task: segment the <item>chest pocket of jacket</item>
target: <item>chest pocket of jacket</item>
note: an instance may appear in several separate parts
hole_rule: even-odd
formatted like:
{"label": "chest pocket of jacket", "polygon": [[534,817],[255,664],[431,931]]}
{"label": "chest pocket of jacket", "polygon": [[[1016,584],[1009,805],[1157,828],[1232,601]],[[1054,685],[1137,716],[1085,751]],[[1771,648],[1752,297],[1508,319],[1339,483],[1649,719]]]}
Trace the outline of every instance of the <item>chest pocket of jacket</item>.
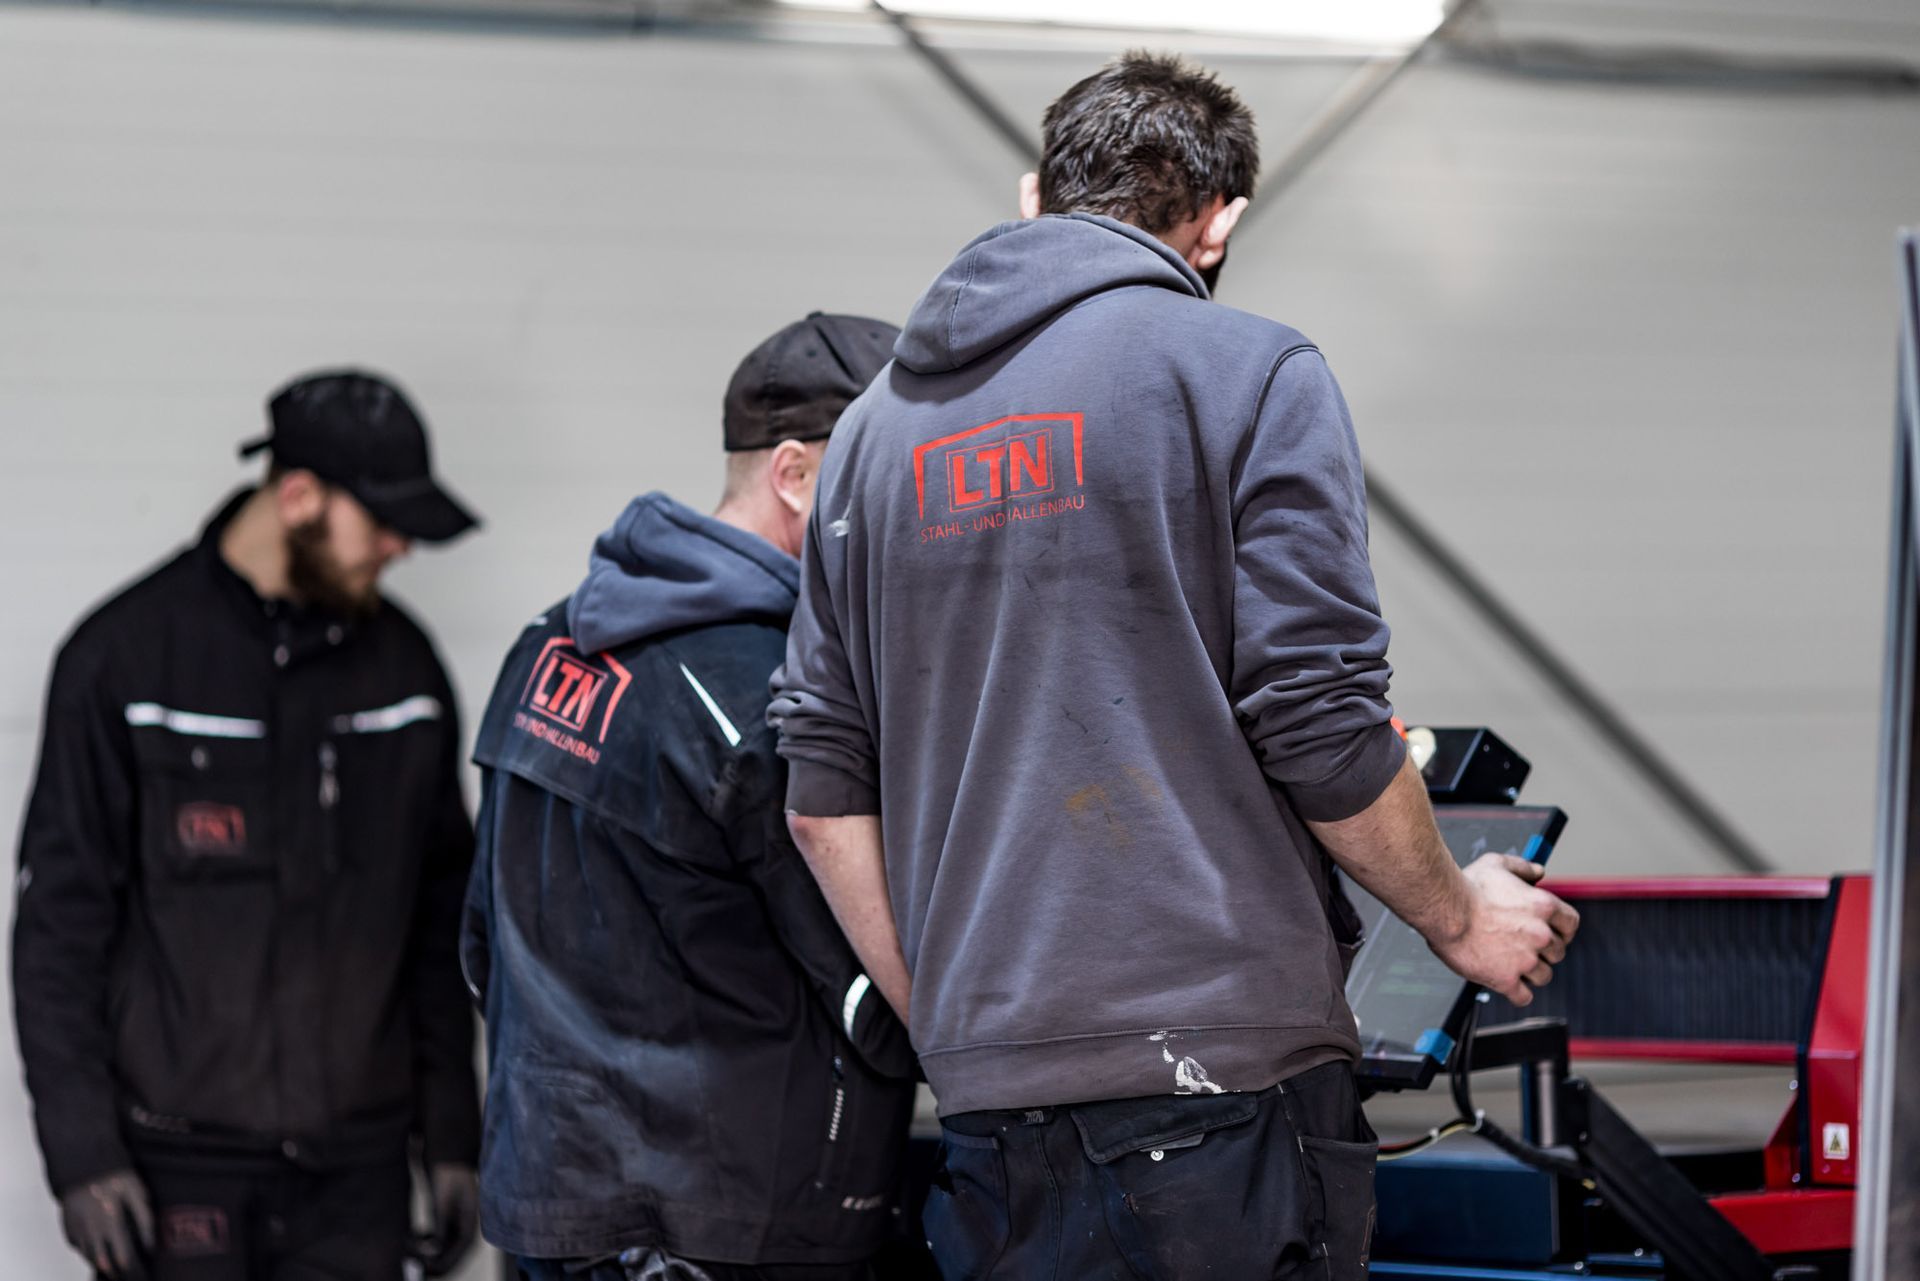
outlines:
{"label": "chest pocket of jacket", "polygon": [[395,850],[411,851],[422,843],[440,779],[438,768],[444,749],[440,725],[445,711],[437,698],[421,693],[380,708],[336,715],[329,719],[327,737],[319,744],[319,801],[328,871],[346,870],[412,877],[416,864],[412,858],[394,858]]}
{"label": "chest pocket of jacket", "polygon": [[165,880],[197,880],[268,876],[274,872],[269,773],[271,747],[265,740],[190,736],[156,728],[136,731],[133,736],[139,774],[142,859],[150,875]]}

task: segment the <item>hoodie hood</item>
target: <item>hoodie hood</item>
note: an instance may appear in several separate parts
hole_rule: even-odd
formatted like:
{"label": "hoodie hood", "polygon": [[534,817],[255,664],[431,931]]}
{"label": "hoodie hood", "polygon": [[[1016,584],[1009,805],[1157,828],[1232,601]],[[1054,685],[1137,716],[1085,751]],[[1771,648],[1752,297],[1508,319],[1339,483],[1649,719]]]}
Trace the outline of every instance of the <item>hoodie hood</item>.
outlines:
{"label": "hoodie hood", "polygon": [[1101,215],[1070,214],[1007,222],[988,230],[965,247],[915,305],[893,350],[900,364],[916,374],[948,373],[998,350],[1059,313],[1095,295],[1127,286],[1152,285],[1207,299],[1210,295],[1198,274],[1165,243],[1138,228]]}
{"label": "hoodie hood", "polygon": [[595,539],[587,575],[567,604],[568,623],[574,645],[584,653],[596,653],[654,635],[690,627],[756,619],[777,619],[784,627],[796,604],[800,563],[757,535],[699,513],[658,492],[632,500],[612,527]]}

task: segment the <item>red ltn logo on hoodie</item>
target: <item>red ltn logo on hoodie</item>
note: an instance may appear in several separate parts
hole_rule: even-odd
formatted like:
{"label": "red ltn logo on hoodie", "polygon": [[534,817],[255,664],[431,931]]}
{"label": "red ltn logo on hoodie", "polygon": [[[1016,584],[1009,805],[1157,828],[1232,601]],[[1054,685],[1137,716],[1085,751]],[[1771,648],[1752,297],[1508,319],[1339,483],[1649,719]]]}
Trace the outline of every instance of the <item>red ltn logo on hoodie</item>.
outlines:
{"label": "red ltn logo on hoodie", "polygon": [[[929,489],[933,490],[932,519],[968,514],[1003,506],[1016,518],[1056,514],[1059,503],[1020,506],[1070,486],[1077,489],[1084,484],[1083,415],[1076,413],[1012,415],[919,445],[913,453],[918,512],[923,524],[929,520]],[[1005,520],[995,520],[979,528],[1002,527]]]}

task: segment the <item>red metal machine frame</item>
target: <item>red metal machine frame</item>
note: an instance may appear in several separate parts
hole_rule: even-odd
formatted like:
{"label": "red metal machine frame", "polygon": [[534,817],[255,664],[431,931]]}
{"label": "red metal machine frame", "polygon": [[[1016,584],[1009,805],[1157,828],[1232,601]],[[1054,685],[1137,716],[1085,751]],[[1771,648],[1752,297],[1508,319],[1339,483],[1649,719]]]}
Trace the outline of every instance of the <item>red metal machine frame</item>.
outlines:
{"label": "red metal machine frame", "polygon": [[1854,874],[1829,880],[1787,877],[1653,878],[1626,880],[1554,880],[1552,888],[1569,901],[1641,898],[1788,898],[1830,900],[1832,904],[1811,1025],[1802,1041],[1777,1043],[1574,1038],[1569,1044],[1573,1058],[1795,1065],[1797,1069],[1793,1097],[1765,1149],[1765,1186],[1759,1190],[1715,1196],[1710,1202],[1764,1254],[1846,1251],[1852,1244],[1870,929],[1871,879]]}

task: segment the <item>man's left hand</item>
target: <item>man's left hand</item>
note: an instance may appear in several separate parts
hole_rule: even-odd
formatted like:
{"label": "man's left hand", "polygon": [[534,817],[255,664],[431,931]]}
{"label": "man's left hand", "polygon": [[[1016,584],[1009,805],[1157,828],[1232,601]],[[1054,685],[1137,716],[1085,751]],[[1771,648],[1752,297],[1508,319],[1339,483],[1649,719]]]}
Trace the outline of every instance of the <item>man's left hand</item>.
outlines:
{"label": "man's left hand", "polygon": [[455,1269],[474,1244],[478,1226],[478,1188],[476,1171],[471,1165],[444,1163],[432,1166],[428,1174],[434,1222],[428,1235],[415,1239],[413,1256],[421,1265],[426,1277],[446,1276]]}

